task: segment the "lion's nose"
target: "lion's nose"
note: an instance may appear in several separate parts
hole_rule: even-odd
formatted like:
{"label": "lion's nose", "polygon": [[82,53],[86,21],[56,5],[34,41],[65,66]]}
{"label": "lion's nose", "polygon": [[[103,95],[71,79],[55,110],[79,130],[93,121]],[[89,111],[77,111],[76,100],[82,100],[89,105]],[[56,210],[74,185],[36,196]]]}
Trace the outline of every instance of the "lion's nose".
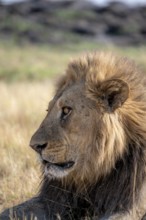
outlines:
{"label": "lion's nose", "polygon": [[30,147],[31,147],[37,152],[41,154],[42,150],[46,148],[47,144],[48,143],[35,143],[32,139],[30,142]]}

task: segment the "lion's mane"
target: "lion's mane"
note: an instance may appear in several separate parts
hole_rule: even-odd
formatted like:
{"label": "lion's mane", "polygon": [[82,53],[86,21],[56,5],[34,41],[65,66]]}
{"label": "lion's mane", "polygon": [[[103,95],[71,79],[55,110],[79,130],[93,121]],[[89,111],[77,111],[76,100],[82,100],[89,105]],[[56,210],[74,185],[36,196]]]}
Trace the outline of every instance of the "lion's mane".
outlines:
{"label": "lion's mane", "polygon": [[[104,106],[100,103],[103,111],[101,127],[98,142],[94,143],[95,147],[91,154],[87,155],[91,160],[91,167],[85,167],[84,178],[87,183],[87,187],[85,191],[80,190],[82,187],[80,180],[82,173],[79,172],[75,180],[75,177],[66,178],[65,183],[57,180],[49,181],[45,176],[40,194],[44,199],[48,199],[50,209],[57,211],[61,210],[62,213],[68,213],[70,211],[76,213],[76,219],[80,218],[82,212],[86,210],[92,215],[91,213],[95,213],[99,216],[106,215],[108,216],[112,213],[125,211],[130,209],[135,201],[138,197],[142,184],[144,180],[145,172],[146,157],[145,153],[146,149],[146,102],[145,81],[145,77],[132,61],[125,58],[116,57],[111,54],[100,53],[100,54],[89,55],[73,61],[69,64],[66,71],[66,75],[61,78],[57,86],[57,94],[61,93],[64,89],[81,80],[85,81],[86,91],[86,95],[93,100],[97,100],[97,94],[102,96],[107,87],[99,89],[104,81],[118,79],[128,83],[129,93],[128,99],[124,103],[124,104],[112,112],[105,111]],[[100,162],[96,160],[97,150],[99,155],[98,159]],[[50,206],[50,201],[52,201],[52,206]],[[94,141],[97,138],[92,137]],[[60,208],[60,200],[62,204]],[[67,212],[63,211],[67,209]]]}

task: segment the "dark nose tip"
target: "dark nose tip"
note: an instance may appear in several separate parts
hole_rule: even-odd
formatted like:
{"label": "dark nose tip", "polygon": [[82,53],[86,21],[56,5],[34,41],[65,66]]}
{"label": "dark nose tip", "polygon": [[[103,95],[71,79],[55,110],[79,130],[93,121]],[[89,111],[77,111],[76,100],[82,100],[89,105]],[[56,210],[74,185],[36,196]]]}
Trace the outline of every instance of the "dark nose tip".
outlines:
{"label": "dark nose tip", "polygon": [[33,143],[31,140],[30,142],[30,147],[32,147],[36,152],[41,153],[43,149],[45,149],[47,145],[47,143],[39,144]]}

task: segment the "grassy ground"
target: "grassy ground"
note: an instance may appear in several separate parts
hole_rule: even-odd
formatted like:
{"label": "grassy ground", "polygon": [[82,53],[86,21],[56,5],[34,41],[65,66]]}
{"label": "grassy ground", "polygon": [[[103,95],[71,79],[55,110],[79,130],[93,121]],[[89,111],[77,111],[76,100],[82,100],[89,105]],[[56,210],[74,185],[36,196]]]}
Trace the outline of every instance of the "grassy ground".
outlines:
{"label": "grassy ground", "polygon": [[40,84],[41,83],[22,83],[8,84],[1,82],[0,85],[1,94],[0,99],[1,106],[0,109],[0,119],[1,123],[0,130],[0,138],[1,136],[0,145],[0,210],[8,206],[11,206],[20,202],[26,199],[38,190],[40,181],[39,162],[38,164],[37,158],[34,152],[29,146],[29,141],[31,136],[35,130],[38,126],[44,115],[47,107],[48,102],[51,96],[52,87],[49,82]]}
{"label": "grassy ground", "polygon": [[146,69],[146,48],[124,48],[120,49],[112,46],[103,47],[95,44],[83,43],[79,45],[64,46],[56,48],[49,46],[36,46],[28,45],[17,46],[11,43],[7,44],[5,42],[0,44],[0,90],[1,94],[0,97],[0,119],[1,123],[0,130],[0,205],[0,211],[7,207],[12,206],[29,198],[37,192],[39,188],[40,178],[39,164],[36,156],[32,149],[28,147],[30,138],[31,136],[38,126],[45,114],[48,102],[52,96],[52,81],[51,77],[55,76],[59,73],[63,73],[67,62],[72,58],[86,51],[101,50],[111,50],[119,54],[133,58]]}
{"label": "grassy ground", "polygon": [[8,43],[2,42],[4,43],[0,43],[0,80],[10,81],[37,80],[44,80],[57,74],[64,72],[65,67],[67,63],[71,58],[75,57],[80,54],[85,53],[88,51],[94,51],[105,50],[112,51],[119,54],[130,57],[137,60],[146,70],[146,47],[132,48],[133,47],[125,48],[117,48],[111,45],[109,46],[103,46],[95,43],[83,42],[79,44],[73,45],[67,45],[55,47],[47,46],[34,46],[28,44],[24,44],[19,46],[16,45],[12,42]]}

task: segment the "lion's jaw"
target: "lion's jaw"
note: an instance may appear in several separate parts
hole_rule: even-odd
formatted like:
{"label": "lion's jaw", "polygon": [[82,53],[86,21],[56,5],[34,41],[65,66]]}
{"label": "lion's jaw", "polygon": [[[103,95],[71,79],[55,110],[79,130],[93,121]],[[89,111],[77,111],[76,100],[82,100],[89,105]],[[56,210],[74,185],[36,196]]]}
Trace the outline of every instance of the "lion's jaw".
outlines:
{"label": "lion's jaw", "polygon": [[[69,146],[62,145],[58,146],[59,145],[58,143],[56,147],[54,143],[54,147],[49,147],[42,151],[41,156],[41,161],[43,165],[44,173],[49,179],[59,179],[63,178],[69,174],[74,169],[76,165],[76,161],[75,158],[69,155],[68,154],[68,150]],[[66,158],[65,156],[66,154]]]}
{"label": "lion's jaw", "polygon": [[68,175],[71,171],[72,170],[75,163],[76,162],[71,161],[62,163],[51,163],[47,161],[43,160],[45,175],[50,179],[62,178]]}

